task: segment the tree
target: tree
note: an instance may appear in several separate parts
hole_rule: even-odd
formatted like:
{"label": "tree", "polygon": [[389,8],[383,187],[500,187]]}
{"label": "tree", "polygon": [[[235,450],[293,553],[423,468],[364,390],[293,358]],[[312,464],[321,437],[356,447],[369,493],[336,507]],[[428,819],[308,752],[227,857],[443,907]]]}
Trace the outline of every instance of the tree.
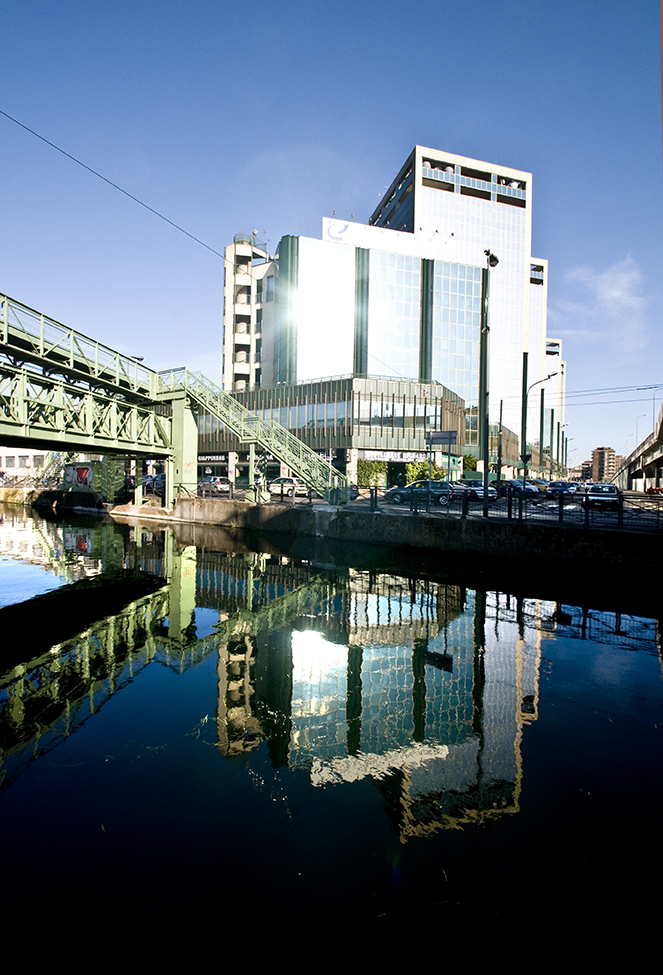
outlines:
{"label": "tree", "polygon": [[[417,480],[428,480],[429,474],[429,461],[423,461],[425,462],[408,463],[405,465],[407,484]],[[434,480],[446,480],[447,472],[436,464],[432,464],[431,478]]]}
{"label": "tree", "polygon": [[381,487],[385,485],[388,468],[387,462],[381,461],[367,461],[359,460],[357,466],[357,481],[359,487]]}
{"label": "tree", "polygon": [[472,454],[465,454],[463,460],[463,467],[464,471],[477,471],[477,458]]}

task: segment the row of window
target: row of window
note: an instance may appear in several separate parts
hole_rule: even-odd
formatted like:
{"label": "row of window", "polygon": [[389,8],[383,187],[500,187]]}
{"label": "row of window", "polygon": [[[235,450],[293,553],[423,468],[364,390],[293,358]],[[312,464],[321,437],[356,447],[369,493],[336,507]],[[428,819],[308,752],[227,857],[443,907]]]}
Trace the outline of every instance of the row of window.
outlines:
{"label": "row of window", "polygon": [[[30,455],[4,455],[4,467],[12,469],[28,469],[31,467],[38,468],[44,465],[44,455],[34,455],[31,459]],[[3,458],[0,456],[0,468],[3,468]]]}

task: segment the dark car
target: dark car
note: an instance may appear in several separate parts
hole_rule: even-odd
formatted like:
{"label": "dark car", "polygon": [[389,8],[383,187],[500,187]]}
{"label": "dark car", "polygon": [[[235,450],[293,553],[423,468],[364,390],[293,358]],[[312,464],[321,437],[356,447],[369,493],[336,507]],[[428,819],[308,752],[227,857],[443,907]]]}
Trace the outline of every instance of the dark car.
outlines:
{"label": "dark car", "polygon": [[510,492],[517,495],[524,495],[527,500],[539,500],[540,494],[538,487],[528,480],[524,483],[522,479],[513,479],[515,480],[505,481],[501,490],[505,494]]}
{"label": "dark car", "polygon": [[[475,501],[483,501],[484,495],[484,485],[482,480],[475,479],[473,480],[462,480],[453,487],[455,491],[463,490],[468,492],[469,499]],[[498,492],[493,484],[488,484],[488,500],[492,501],[498,498]]]}
{"label": "dark car", "polygon": [[410,503],[414,497],[419,504],[425,503],[429,495],[429,482],[431,503],[445,506],[449,504],[454,495],[454,487],[450,482],[435,480],[420,480],[403,487],[394,487],[387,490],[384,495],[384,500],[397,504]]}
{"label": "dark car", "polygon": [[577,487],[576,482],[558,480],[556,481],[551,481],[548,486],[547,497],[557,499],[562,495],[575,495]]}

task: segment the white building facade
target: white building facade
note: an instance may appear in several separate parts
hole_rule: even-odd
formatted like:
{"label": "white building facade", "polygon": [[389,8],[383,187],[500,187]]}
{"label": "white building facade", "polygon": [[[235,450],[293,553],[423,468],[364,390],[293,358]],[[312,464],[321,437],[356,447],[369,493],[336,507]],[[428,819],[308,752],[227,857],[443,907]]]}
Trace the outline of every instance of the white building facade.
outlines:
{"label": "white building facade", "polygon": [[[537,394],[528,397],[527,441],[539,440],[541,419],[539,387],[544,389],[546,417],[544,443],[549,447],[549,419],[554,409],[555,426],[564,424],[565,371],[560,342],[547,340],[547,262],[531,254],[532,174],[417,145],[366,225],[339,219],[323,219],[321,239],[283,236],[272,262],[268,257],[258,273],[266,280],[256,310],[260,312],[260,369],[254,369],[254,383],[270,386],[349,375],[443,385],[464,399],[467,411],[465,450],[478,449],[479,355],[482,269],[489,249],[500,261],[490,274],[490,324],[489,379],[491,423],[499,422],[501,404],[503,425],[516,432],[521,428],[523,353],[528,352],[528,386],[537,385]],[[228,285],[226,294],[224,386],[238,389],[239,370],[229,370]]]}

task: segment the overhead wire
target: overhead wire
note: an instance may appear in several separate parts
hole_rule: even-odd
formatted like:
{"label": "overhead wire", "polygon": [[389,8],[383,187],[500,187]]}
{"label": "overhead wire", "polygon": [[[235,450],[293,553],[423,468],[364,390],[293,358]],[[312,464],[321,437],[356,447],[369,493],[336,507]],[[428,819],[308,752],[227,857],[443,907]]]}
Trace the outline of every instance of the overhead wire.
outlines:
{"label": "overhead wire", "polygon": [[[63,155],[162,220],[227,263],[232,264],[223,254],[163,214],[71,154],[6,112],[0,109],[0,114]],[[566,407],[579,406],[616,405],[623,403],[636,403],[648,401],[643,399],[616,400],[610,401],[577,403],[569,402],[571,398],[591,395],[663,389],[663,383],[640,386],[608,387],[570,391],[566,391],[565,396]],[[521,399],[516,393],[503,399]],[[406,378],[394,375],[395,379]],[[387,363],[380,363],[388,368]]]}
{"label": "overhead wire", "polygon": [[223,260],[228,262],[224,255],[170,219],[91,167],[12,116],[0,109],[0,114],[74,162],[150,212],[164,221]]}

